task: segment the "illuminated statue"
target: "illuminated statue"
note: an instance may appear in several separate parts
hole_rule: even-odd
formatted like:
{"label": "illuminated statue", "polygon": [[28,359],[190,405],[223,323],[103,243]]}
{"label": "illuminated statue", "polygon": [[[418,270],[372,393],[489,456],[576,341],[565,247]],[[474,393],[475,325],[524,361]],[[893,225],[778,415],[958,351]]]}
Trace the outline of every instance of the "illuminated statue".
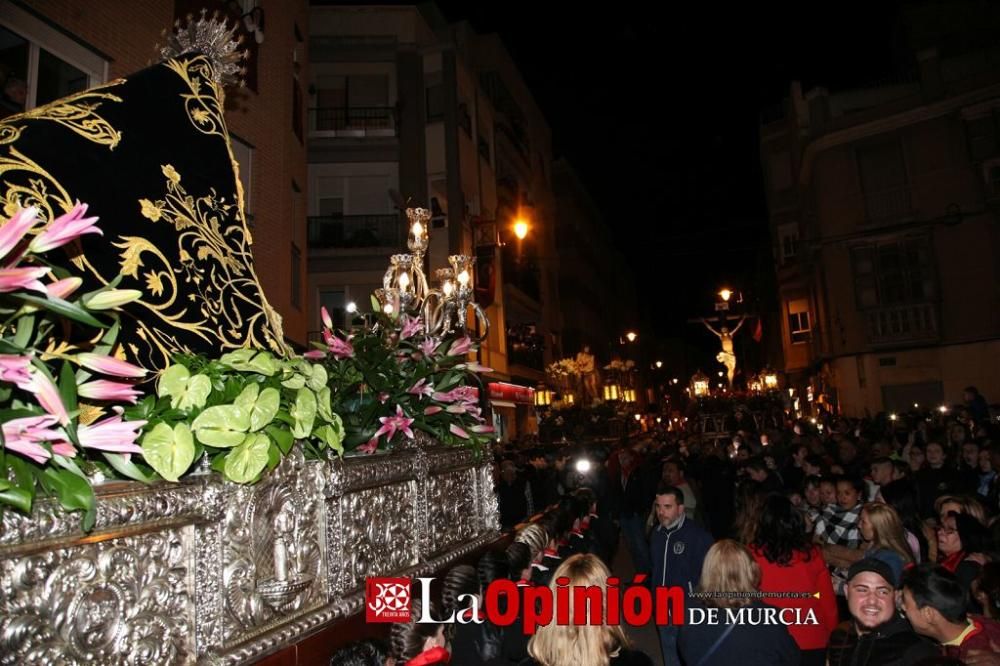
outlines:
{"label": "illuminated statue", "polygon": [[598,397],[598,377],[596,369],[594,356],[590,352],[590,347],[585,345],[582,350],[576,356],[575,361],[581,378],[582,392],[582,404],[587,405],[592,404]]}
{"label": "illuminated statue", "polygon": [[720,338],[722,349],[716,356],[716,360],[721,363],[726,367],[729,386],[732,389],[736,366],[736,357],[733,345],[733,337],[745,321],[746,317],[744,314],[735,328],[731,332],[726,325],[721,325],[721,330],[716,330],[705,319],[701,320],[709,331]]}

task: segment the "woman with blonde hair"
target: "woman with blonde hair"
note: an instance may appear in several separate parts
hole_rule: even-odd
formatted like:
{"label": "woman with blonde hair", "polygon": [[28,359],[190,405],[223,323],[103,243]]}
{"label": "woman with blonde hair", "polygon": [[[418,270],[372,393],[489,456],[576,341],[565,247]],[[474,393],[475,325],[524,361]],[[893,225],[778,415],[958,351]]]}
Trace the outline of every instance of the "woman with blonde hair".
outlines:
{"label": "woman with blonde hair", "polygon": [[[528,646],[529,659],[521,663],[542,666],[653,666],[650,658],[642,652],[629,649],[629,643],[620,625],[592,624],[577,625],[573,622],[579,614],[600,615],[603,621],[603,612],[599,613],[592,608],[574,608],[574,595],[571,591],[568,597],[570,624],[560,625],[554,621],[538,627]],[[590,554],[577,554],[564,561],[556,570],[549,586],[553,596],[553,617],[558,617],[560,601],[556,589],[558,579],[567,578],[570,589],[575,586],[602,588],[602,598],[607,599],[607,579],[611,574],[600,559]]]}
{"label": "woman with blonde hair", "polygon": [[700,603],[692,598],[689,610],[696,608],[717,614],[717,623],[686,623],[680,629],[678,640],[679,653],[684,663],[694,666],[728,666],[733,663],[742,666],[798,666],[800,659],[800,650],[783,624],[766,624],[761,620],[766,614],[781,611],[790,616],[795,614],[788,609],[779,609],[763,603],[760,596],[761,569],[745,546],[731,539],[726,539],[713,544],[706,556],[698,589],[702,596]]}
{"label": "woman with blonde hair", "polygon": [[899,572],[908,565],[914,563],[913,550],[907,541],[906,534],[901,518],[895,509],[890,505],[878,502],[866,503],[862,510],[859,526],[862,536],[868,546],[864,557],[872,557],[881,558],[881,553],[886,552],[891,553],[891,559],[899,558]]}

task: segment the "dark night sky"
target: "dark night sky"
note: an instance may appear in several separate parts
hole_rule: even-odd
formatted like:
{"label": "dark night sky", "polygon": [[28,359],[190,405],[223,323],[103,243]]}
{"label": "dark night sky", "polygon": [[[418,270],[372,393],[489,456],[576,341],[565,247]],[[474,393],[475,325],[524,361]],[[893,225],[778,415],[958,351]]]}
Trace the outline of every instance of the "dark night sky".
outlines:
{"label": "dark night sky", "polygon": [[[802,80],[804,91],[817,84],[833,89],[880,79],[892,71],[898,43],[893,1],[821,3],[661,3],[656,7],[613,10],[614,5],[559,3],[560,11],[544,2],[442,2],[436,3],[450,21],[468,19],[479,32],[499,32],[552,127],[556,156],[566,156],[576,167],[618,236],[620,247],[638,267],[641,284],[666,283],[666,290],[641,289],[655,305],[653,323],[658,334],[693,337],[687,318],[711,311],[714,291],[724,282],[744,290],[751,299],[764,296],[755,293],[755,269],[771,270],[770,245],[758,153],[758,120],[760,109],[779,103],[792,80]],[[821,16],[802,13],[810,5],[823,10]]]}

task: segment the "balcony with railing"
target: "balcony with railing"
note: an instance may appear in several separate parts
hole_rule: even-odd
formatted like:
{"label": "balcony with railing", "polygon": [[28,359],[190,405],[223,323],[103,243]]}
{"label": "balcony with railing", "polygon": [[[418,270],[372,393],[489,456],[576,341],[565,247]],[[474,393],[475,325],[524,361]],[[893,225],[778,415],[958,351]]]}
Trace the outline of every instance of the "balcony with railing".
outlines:
{"label": "balcony with railing", "polygon": [[904,185],[873,192],[866,192],[863,196],[864,212],[865,216],[864,225],[874,225],[885,224],[903,220],[912,215],[911,198],[911,189],[909,185]]}
{"label": "balcony with railing", "polygon": [[308,240],[311,249],[340,248],[395,247],[403,246],[405,239],[403,225],[398,214],[381,215],[312,216],[308,217]]}
{"label": "balcony with railing", "polygon": [[910,304],[879,307],[865,312],[867,333],[869,342],[876,346],[925,342],[932,342],[939,339],[938,316],[936,304],[931,303]]}
{"label": "balcony with railing", "polygon": [[320,107],[309,109],[309,135],[315,137],[393,137],[397,135],[394,107]]}

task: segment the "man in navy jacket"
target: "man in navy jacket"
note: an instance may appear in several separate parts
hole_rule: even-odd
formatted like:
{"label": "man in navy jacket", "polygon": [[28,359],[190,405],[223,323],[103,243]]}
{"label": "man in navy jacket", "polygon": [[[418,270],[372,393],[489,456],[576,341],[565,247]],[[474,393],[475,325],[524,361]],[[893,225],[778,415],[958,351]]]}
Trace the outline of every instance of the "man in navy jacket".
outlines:
{"label": "man in navy jacket", "polygon": [[[713,542],[711,534],[685,515],[683,490],[662,482],[656,491],[655,508],[658,524],[650,534],[650,556],[653,570],[652,585],[669,587],[682,586],[686,596],[698,585],[704,559]],[[680,663],[676,648],[678,629],[676,622],[682,622],[683,618],[671,619],[670,624],[658,627],[665,666],[672,666]]]}

